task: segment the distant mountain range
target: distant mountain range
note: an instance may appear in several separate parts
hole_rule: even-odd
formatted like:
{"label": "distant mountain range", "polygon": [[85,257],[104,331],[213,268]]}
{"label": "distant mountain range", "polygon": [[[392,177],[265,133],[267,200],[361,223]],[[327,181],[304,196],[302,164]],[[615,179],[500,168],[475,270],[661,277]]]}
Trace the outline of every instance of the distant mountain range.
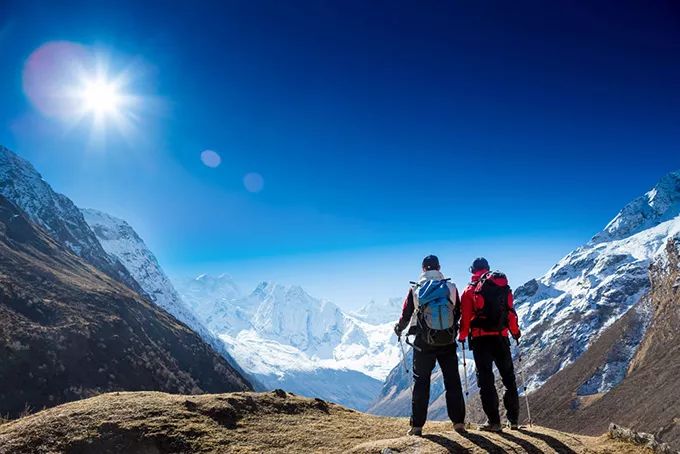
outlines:
{"label": "distant mountain range", "polygon": [[[242,295],[239,288],[228,275],[211,276],[205,274],[193,279],[177,281],[176,285],[182,297],[198,315],[202,322],[225,342],[230,353],[240,365],[267,388],[283,388],[299,394],[319,397],[359,409],[365,409],[378,393],[383,379],[400,357],[392,330],[393,323],[400,316],[398,307],[386,316],[391,322],[379,324],[367,323],[354,314],[347,314],[331,302],[314,298],[297,286],[288,286],[262,281],[250,294]],[[371,314],[364,308],[363,314]]]}

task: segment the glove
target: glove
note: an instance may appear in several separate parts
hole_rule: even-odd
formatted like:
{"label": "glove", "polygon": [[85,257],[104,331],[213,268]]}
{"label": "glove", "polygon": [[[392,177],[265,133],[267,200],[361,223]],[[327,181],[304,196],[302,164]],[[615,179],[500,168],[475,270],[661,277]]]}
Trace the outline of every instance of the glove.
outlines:
{"label": "glove", "polygon": [[513,338],[516,342],[519,342],[519,340],[521,337],[521,331],[517,330],[519,331],[515,334],[516,333],[511,333]]}
{"label": "glove", "polygon": [[462,339],[460,339],[457,341],[461,344],[463,349],[465,348],[465,344],[466,340],[464,339],[460,340]]}
{"label": "glove", "polygon": [[400,327],[398,322],[394,327],[394,331],[397,337],[400,338],[402,333],[402,329]]}

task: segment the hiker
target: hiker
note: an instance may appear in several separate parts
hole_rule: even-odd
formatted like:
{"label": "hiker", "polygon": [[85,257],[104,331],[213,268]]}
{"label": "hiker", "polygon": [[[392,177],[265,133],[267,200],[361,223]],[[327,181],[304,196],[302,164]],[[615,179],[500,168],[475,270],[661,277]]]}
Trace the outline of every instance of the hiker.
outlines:
{"label": "hiker", "polygon": [[459,342],[464,344],[467,337],[474,356],[477,373],[477,379],[483,409],[488,419],[487,423],[479,428],[483,431],[502,432],[500,421],[498,396],[495,386],[495,381],[492,366],[496,365],[505,388],[503,400],[507,416],[511,429],[518,429],[519,405],[519,398],[510,347],[509,332],[517,342],[521,336],[517,315],[513,307],[513,296],[506,276],[498,271],[491,272],[488,262],[484,257],[476,258],[470,268],[472,279],[464,291],[461,300],[461,316]]}
{"label": "hiker", "polygon": [[430,384],[431,374],[437,362],[440,366],[444,381],[448,414],[457,432],[465,432],[465,407],[458,368],[458,360],[456,352],[456,331],[460,314],[460,299],[456,286],[441,274],[439,260],[435,255],[428,255],[422,262],[422,274],[418,282],[409,290],[404,302],[400,319],[393,329],[400,340],[402,332],[408,327],[406,336],[415,335],[413,345],[413,376],[414,382],[412,398],[412,413],[408,435],[421,436],[423,427],[426,421],[430,394]]}

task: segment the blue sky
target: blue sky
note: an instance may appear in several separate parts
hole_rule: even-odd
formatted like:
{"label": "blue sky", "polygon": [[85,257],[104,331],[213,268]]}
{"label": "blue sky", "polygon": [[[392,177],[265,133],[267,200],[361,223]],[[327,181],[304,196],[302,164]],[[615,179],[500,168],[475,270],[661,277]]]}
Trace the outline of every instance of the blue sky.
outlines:
{"label": "blue sky", "polygon": [[[30,160],[53,186],[82,206],[98,208],[128,220],[146,240],[165,268],[173,275],[228,271],[247,288],[263,278],[301,284],[315,294],[349,307],[403,293],[408,280],[415,278],[422,255],[438,253],[448,273],[463,284],[470,259],[483,254],[509,274],[515,286],[546,271],[556,260],[600,230],[626,202],[648,189],[661,175],[680,167],[680,9],[669,2],[514,2],[296,1],[184,2],[46,2],[7,0],[0,3],[0,88],[0,142]],[[133,127],[121,133],[111,125],[95,129],[86,117],[77,124],[45,115],[31,102],[22,85],[27,59],[39,47],[56,40],[77,43],[107,61],[111,75],[125,71],[130,80],[125,89],[141,100],[134,110]],[[204,165],[199,157],[206,148],[219,153],[222,162],[216,169]],[[249,192],[242,179],[252,172],[262,176],[262,191]]]}

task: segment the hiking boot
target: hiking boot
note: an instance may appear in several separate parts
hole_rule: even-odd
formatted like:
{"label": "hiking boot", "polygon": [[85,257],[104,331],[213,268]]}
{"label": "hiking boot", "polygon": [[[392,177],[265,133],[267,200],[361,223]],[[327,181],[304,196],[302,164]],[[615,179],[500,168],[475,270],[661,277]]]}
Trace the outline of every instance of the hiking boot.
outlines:
{"label": "hiking boot", "polygon": [[412,427],[408,430],[407,435],[412,436],[422,436],[422,427]]}
{"label": "hiking boot", "polygon": [[492,432],[502,432],[502,426],[498,423],[487,423],[479,427],[479,430],[483,431]]}
{"label": "hiking boot", "polygon": [[519,424],[516,422],[510,421],[508,425],[511,430],[519,430],[520,428]]}
{"label": "hiking boot", "polygon": [[455,432],[460,433],[466,433],[467,431],[464,423],[455,423],[453,426]]}

